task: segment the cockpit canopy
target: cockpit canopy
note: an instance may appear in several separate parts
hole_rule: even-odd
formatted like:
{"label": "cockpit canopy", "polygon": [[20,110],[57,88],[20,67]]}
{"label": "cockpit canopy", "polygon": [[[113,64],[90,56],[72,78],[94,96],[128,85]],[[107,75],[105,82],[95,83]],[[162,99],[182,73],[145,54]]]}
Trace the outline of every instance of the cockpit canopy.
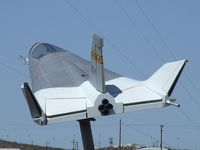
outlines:
{"label": "cockpit canopy", "polygon": [[38,59],[42,58],[43,57],[52,53],[62,52],[66,51],[58,47],[45,43],[37,43],[35,44],[34,44],[30,50],[29,54],[29,58]]}

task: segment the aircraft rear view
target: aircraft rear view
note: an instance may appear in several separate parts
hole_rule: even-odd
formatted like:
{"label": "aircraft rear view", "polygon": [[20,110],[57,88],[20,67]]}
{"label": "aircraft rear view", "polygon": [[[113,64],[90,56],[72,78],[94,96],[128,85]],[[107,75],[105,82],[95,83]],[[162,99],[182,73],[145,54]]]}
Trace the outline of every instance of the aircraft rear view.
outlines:
{"label": "aircraft rear view", "polygon": [[147,80],[143,81],[139,81],[126,77],[120,75],[104,68],[103,51],[102,52],[103,44],[103,38],[95,34],[94,33],[91,54],[91,60],[89,61],[82,58],[70,52],[47,43],[37,43],[32,46],[29,52],[29,66],[31,81],[31,87],[25,82],[22,86],[22,90],[27,101],[33,120],[40,125],[44,125],[57,122],[76,120],[81,120],[114,114],[127,112],[151,108],[162,107],[172,105],[180,106],[175,104],[175,100],[170,97],[174,88],[187,61],[188,60],[183,60],[167,63],[165,64]]}

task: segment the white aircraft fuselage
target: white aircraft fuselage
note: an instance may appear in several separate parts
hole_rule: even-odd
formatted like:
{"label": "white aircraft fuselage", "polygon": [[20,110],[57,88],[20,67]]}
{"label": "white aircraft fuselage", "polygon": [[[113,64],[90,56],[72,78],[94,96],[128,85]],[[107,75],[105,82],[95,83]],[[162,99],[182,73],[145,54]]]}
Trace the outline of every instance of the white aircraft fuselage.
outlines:
{"label": "white aircraft fuselage", "polygon": [[37,123],[41,125],[57,122],[75,120],[81,120],[101,116],[105,116],[113,114],[158,107],[162,107],[170,105],[175,105],[175,99],[171,99],[170,97],[178,79],[184,67],[187,60],[182,60],[165,64],[155,73],[148,79],[144,81],[139,81],[126,77],[120,75],[104,68],[103,53],[102,54],[103,39],[97,35],[94,35],[93,40],[93,44],[91,52],[91,61],[86,60],[61,48],[45,43],[37,43],[32,46],[29,53],[29,66],[31,81],[31,88],[26,82],[22,85],[22,89],[30,110],[33,120]]}

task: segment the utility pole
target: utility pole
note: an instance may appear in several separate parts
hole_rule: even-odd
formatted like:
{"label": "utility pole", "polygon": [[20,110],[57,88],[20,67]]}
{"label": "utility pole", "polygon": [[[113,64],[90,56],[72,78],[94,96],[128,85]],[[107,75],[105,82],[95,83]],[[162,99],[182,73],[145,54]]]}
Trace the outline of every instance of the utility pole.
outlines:
{"label": "utility pole", "polygon": [[73,146],[72,150],[75,150],[75,140],[73,139],[72,144]]}
{"label": "utility pole", "polygon": [[30,142],[30,134],[28,134],[28,150],[29,150]]}
{"label": "utility pole", "polygon": [[99,145],[99,149],[101,146],[101,134],[99,134],[99,139],[98,143]]}
{"label": "utility pole", "polygon": [[119,127],[119,150],[121,150],[121,120],[120,118]]}
{"label": "utility pole", "polygon": [[108,138],[109,142],[110,149],[114,148],[113,147],[113,138]]}
{"label": "utility pole", "polygon": [[75,150],[78,150],[78,141],[76,141],[75,144]]}
{"label": "utility pole", "polygon": [[45,143],[46,145],[46,150],[48,150],[48,143],[47,139]]}
{"label": "utility pole", "polygon": [[55,137],[53,137],[52,140],[52,146],[54,149],[55,145]]}
{"label": "utility pole", "polygon": [[164,125],[161,124],[160,127],[160,149],[162,150],[163,144],[163,129]]}

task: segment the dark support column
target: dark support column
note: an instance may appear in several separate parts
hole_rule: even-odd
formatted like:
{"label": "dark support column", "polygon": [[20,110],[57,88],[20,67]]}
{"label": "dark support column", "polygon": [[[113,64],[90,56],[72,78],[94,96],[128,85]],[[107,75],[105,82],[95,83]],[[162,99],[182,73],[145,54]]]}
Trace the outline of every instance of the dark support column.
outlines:
{"label": "dark support column", "polygon": [[120,118],[119,127],[119,150],[121,150],[121,120]]}
{"label": "dark support column", "polygon": [[94,145],[92,133],[90,122],[91,121],[95,121],[95,119],[86,119],[84,120],[79,120],[80,129],[81,131],[82,139],[84,150],[95,150]]}
{"label": "dark support column", "polygon": [[161,138],[160,143],[161,141],[160,145],[160,149],[162,150],[163,146],[163,129],[164,125],[160,125],[160,128],[161,132],[160,130],[161,135],[160,140]]}

